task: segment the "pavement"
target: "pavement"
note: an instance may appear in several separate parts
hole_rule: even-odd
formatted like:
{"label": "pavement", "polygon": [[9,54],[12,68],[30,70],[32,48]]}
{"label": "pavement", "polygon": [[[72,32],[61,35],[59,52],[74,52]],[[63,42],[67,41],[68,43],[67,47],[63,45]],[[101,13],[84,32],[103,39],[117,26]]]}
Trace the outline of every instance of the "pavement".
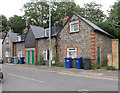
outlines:
{"label": "pavement", "polygon": [[118,91],[118,78],[117,80],[118,73],[117,71],[113,71],[99,70],[89,70],[77,69],[73,68],[67,69],[63,67],[53,67],[49,68],[48,66],[39,66],[23,64],[9,64],[5,63],[2,67],[3,67],[4,77],[3,81],[0,85],[2,84],[2,91]]}
{"label": "pavement", "polygon": [[55,67],[52,66],[51,68],[48,66],[41,66],[35,65],[21,64],[14,64],[10,63],[12,64],[5,63],[6,65],[18,67],[24,67],[30,69],[34,69],[35,70],[40,69],[44,71],[57,73],[62,74],[70,75],[75,76],[87,77],[92,78],[97,78],[109,80],[113,80],[118,81],[118,71],[111,71],[102,69],[90,70],[79,69],[73,68],[58,67],[53,66]]}

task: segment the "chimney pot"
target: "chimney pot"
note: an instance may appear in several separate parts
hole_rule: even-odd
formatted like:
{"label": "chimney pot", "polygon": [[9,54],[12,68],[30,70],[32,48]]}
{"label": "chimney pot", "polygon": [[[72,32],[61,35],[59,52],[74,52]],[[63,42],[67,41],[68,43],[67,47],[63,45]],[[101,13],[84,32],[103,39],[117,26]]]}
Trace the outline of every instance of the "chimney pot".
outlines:
{"label": "chimney pot", "polygon": [[67,15],[65,18],[64,16],[63,23],[63,27],[64,25],[68,19],[69,17]]}

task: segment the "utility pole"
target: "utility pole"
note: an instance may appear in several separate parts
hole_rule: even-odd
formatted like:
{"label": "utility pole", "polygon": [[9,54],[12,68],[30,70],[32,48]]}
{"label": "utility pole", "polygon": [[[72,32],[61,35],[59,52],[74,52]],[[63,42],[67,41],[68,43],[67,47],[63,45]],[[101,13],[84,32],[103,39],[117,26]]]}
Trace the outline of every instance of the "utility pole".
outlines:
{"label": "utility pole", "polygon": [[49,0],[49,67],[51,67],[51,0]]}

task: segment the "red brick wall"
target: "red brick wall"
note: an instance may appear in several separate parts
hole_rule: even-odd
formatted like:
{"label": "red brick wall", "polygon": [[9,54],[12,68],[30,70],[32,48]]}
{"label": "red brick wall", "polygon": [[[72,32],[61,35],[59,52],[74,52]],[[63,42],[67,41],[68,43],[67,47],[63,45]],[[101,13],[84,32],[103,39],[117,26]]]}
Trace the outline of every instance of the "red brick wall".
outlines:
{"label": "red brick wall", "polygon": [[91,53],[91,63],[95,63],[95,58],[96,60],[95,55],[95,35],[94,31],[91,30],[90,33],[90,37],[91,47],[90,45]]}
{"label": "red brick wall", "polygon": [[34,56],[35,57],[34,61],[35,60],[34,62],[37,62],[38,60],[38,40],[36,40],[36,44]]}

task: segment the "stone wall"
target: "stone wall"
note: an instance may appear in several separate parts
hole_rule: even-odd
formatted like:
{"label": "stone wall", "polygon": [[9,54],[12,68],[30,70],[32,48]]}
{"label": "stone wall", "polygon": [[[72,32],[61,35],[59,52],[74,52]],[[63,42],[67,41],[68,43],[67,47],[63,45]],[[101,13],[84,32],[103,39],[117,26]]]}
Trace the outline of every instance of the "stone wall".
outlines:
{"label": "stone wall", "polygon": [[[25,42],[19,42],[21,43],[16,43],[15,42],[14,47],[16,47],[16,55],[18,58],[18,51],[22,51],[22,57],[25,57]],[[15,52],[15,51],[14,50],[14,52]]]}
{"label": "stone wall", "polygon": [[94,62],[98,62],[98,46],[99,46],[101,51],[100,52],[100,58],[101,62],[100,60],[101,65],[105,62],[107,62],[107,55],[111,53],[112,53],[112,38],[109,37],[99,33],[95,32],[95,55],[96,61]]}
{"label": "stone wall", "polygon": [[[41,54],[43,57],[43,50],[49,50],[48,44],[48,40],[50,39],[46,38],[43,38],[45,39],[39,39],[38,42],[38,52],[39,50],[38,55],[37,59],[38,58],[37,60],[39,61],[39,58]],[[57,38],[53,37],[51,39],[51,46],[52,50],[51,48],[52,52],[52,59],[53,61],[55,54],[56,56],[56,49],[55,51],[54,47],[56,40],[56,39]],[[48,64],[48,60],[44,61],[47,63],[45,64]]]}

